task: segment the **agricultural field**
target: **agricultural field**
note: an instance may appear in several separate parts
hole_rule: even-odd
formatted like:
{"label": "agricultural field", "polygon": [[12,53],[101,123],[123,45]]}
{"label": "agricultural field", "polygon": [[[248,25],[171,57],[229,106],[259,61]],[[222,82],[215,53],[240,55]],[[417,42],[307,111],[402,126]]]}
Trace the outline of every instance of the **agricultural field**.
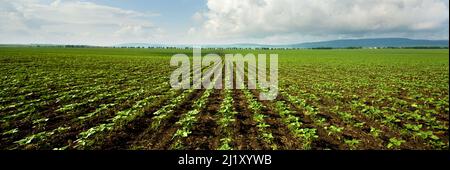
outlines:
{"label": "agricultural field", "polygon": [[[170,75],[175,68],[170,66],[171,55],[182,53],[192,55],[192,50],[166,49],[67,48],[24,48],[2,47],[0,53],[0,149],[5,150],[160,150],[182,149],[193,150],[400,150],[434,150],[449,149],[449,49],[395,49],[278,50],[202,50],[203,54],[216,53],[223,57],[227,53],[279,54],[279,92],[275,100],[259,100],[260,89],[194,89],[178,90],[171,88],[169,83]],[[221,81],[221,77],[213,77],[217,81]]]}

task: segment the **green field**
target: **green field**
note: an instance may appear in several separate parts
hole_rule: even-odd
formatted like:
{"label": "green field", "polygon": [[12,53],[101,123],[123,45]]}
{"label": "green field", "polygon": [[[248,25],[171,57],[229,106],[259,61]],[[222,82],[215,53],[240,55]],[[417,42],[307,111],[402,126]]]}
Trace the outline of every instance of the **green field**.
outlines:
{"label": "green field", "polygon": [[275,101],[264,101],[257,98],[261,91],[248,89],[236,90],[203,89],[173,90],[169,83],[170,74],[175,68],[170,66],[171,55],[179,53],[193,54],[191,50],[161,49],[65,48],[0,48],[0,149],[170,149],[241,150],[331,149],[336,150],[365,149],[449,149],[449,49],[435,50],[403,49],[307,50],[203,50],[203,53],[232,54],[263,53],[267,54],[274,53],[279,55],[279,85],[280,91]]}

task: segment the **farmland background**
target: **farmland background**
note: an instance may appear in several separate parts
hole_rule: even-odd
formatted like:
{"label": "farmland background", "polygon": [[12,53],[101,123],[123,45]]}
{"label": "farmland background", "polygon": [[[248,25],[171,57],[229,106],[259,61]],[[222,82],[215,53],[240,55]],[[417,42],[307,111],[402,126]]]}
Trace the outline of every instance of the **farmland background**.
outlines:
{"label": "farmland background", "polygon": [[241,149],[245,150],[298,149],[448,149],[449,103],[449,49],[420,50],[414,49],[340,50],[203,50],[202,53],[233,54],[262,53],[279,55],[279,69],[280,93],[275,101],[262,101],[258,99],[260,90],[174,90],[170,88],[169,77],[174,68],[169,65],[171,55],[179,53],[193,54],[191,50],[161,49],[66,48],[0,48],[0,138],[0,149],[211,149]]}

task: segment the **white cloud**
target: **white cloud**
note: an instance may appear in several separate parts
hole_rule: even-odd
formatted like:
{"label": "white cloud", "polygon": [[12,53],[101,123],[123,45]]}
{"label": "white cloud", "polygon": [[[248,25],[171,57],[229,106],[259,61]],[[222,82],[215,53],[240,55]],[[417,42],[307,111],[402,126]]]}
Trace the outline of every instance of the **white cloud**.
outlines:
{"label": "white cloud", "polygon": [[152,24],[149,20],[155,14],[142,13],[134,11],[87,2],[75,1],[62,1],[58,0],[48,3],[36,0],[20,0],[16,1],[0,0],[0,43],[54,43],[87,44],[112,45],[117,43],[126,42],[146,42],[157,37],[162,33],[161,29]]}
{"label": "white cloud", "polygon": [[204,21],[204,17],[202,13],[200,12],[196,12],[192,17],[192,18],[195,23],[199,23]]}
{"label": "white cloud", "polygon": [[206,20],[197,32],[210,39],[216,39],[224,41],[231,39],[237,40],[242,39],[261,41],[271,43],[333,38],[390,36],[438,39],[448,39],[449,8],[447,0],[225,0],[221,1],[215,0],[207,0],[208,11],[204,13]]}

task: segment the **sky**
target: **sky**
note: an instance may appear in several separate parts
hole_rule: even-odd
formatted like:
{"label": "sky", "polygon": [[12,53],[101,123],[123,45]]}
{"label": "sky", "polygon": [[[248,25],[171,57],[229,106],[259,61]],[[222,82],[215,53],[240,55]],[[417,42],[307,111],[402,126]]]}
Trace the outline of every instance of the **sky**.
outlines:
{"label": "sky", "polygon": [[342,39],[399,37],[404,38],[449,40],[449,0],[169,0],[13,0],[0,0],[0,44],[74,44],[97,45],[114,45],[126,43],[171,44],[221,44],[244,43],[275,44],[284,44]]}

